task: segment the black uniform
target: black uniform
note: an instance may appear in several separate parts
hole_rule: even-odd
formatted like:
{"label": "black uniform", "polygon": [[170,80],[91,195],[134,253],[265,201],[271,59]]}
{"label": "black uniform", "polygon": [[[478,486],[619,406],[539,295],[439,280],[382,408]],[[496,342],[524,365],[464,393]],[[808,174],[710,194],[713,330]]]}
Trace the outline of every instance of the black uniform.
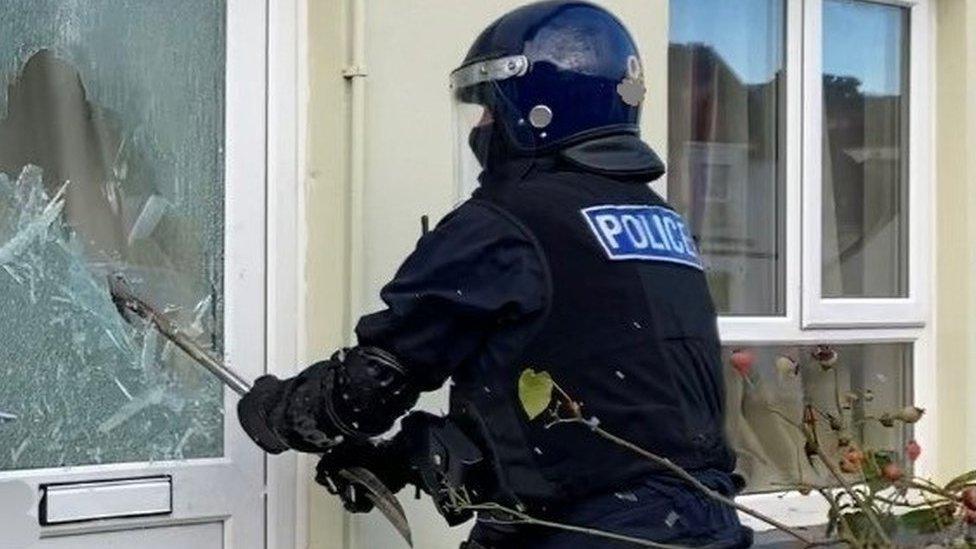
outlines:
{"label": "black uniform", "polygon": [[[356,329],[360,344],[390,350],[423,389],[434,389],[452,376],[451,410],[467,407],[482,419],[508,485],[536,515],[589,515],[621,505],[631,513],[652,502],[606,499],[617,491],[633,489],[660,493],[668,474],[657,471],[648,461],[598,437],[582,425],[562,425],[547,429],[543,419],[529,421],[518,400],[517,380],[524,369],[545,370],[607,430],[668,458],[729,494],[734,458],[722,435],[723,389],[716,319],[698,254],[683,221],[645,184],[661,170],[651,152],[635,137],[604,140],[601,149],[512,161],[483,174],[479,190],[424,238],[381,294],[389,309],[363,318]],[[740,528],[731,511],[702,500],[692,508],[722,516],[732,539],[739,542]],[[526,536],[480,525],[475,535],[486,543],[493,537]],[[649,534],[646,517],[635,514],[634,535]],[[677,537],[694,537],[702,532],[684,532],[671,525]],[[670,492],[699,500],[669,483]],[[578,543],[600,543],[579,537]]]}
{"label": "black uniform", "polygon": [[[357,328],[359,343],[287,380],[260,378],[238,407],[242,426],[266,451],[324,451],[317,477],[356,512],[370,508],[343,479],[343,468],[364,466],[395,491],[408,481],[423,485],[449,522],[466,518],[452,498],[461,486],[481,500],[523,505],[535,516],[673,543],[733,546],[750,542],[732,509],[712,501],[641,458],[578,424],[545,425],[551,417],[528,418],[518,398],[518,380],[524,370],[546,371],[582,408],[583,415],[611,432],[676,462],[715,490],[732,495],[734,457],[723,438],[723,391],[716,318],[695,244],[683,220],[646,186],[665,171],[660,159],[640,140],[639,118],[647,87],[637,45],[620,20],[599,6],[580,0],[549,0],[515,8],[485,28],[450,78],[457,131],[459,177],[466,179],[480,173],[480,189],[422,240],[381,295],[389,309],[363,318]],[[500,525],[482,516],[471,538],[485,547],[577,548],[610,546],[603,539]],[[404,430],[390,442],[373,444],[414,402],[421,391],[438,388],[452,378],[450,419],[416,413],[403,421]]]}

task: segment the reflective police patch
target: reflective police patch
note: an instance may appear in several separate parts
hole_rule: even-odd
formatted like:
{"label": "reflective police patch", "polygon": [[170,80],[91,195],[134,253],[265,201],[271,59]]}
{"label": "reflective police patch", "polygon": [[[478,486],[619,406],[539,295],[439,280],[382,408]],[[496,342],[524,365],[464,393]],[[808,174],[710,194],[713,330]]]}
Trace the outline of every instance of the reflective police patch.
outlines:
{"label": "reflective police patch", "polygon": [[611,260],[640,260],[676,263],[704,270],[694,242],[683,219],[675,211],[659,206],[615,205],[602,205],[586,208],[581,211],[591,230]]}

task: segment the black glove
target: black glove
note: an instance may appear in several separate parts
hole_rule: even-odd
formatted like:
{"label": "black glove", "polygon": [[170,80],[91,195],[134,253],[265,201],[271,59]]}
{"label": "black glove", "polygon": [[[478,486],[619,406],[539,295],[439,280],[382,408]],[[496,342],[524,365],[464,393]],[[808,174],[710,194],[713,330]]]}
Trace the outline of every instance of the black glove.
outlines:
{"label": "black glove", "polygon": [[411,384],[403,368],[392,355],[380,349],[369,347],[356,347],[337,352],[330,359],[312,365],[293,378],[280,380],[272,376],[263,376],[257,380],[253,389],[241,399],[238,405],[238,415],[243,428],[256,443],[269,453],[280,453],[288,449],[314,453],[319,453],[343,440],[366,440],[384,433],[393,425],[394,421],[415,403],[419,393]]}
{"label": "black glove", "polygon": [[289,449],[311,453],[321,452],[339,438],[339,433],[334,429],[329,429],[330,423],[323,415],[331,387],[332,371],[336,364],[330,361],[324,361],[313,365],[294,378],[282,380],[268,374],[257,379],[252,389],[238,403],[238,418],[245,432],[263,449],[269,453],[278,454]]}
{"label": "black glove", "polygon": [[371,472],[393,493],[400,491],[409,483],[414,482],[414,475],[409,466],[404,446],[398,435],[393,440],[376,442],[355,440],[344,442],[325,450],[317,466],[316,481],[343,500],[344,506],[348,511],[362,513],[370,511],[374,505],[360,492],[361,488],[341,476],[340,471],[354,467],[361,467]]}
{"label": "black glove", "polygon": [[275,407],[280,401],[284,383],[272,375],[265,375],[256,380],[252,389],[239,400],[237,408],[239,421],[244,430],[256,444],[270,454],[279,454],[290,448],[271,426],[270,419]]}

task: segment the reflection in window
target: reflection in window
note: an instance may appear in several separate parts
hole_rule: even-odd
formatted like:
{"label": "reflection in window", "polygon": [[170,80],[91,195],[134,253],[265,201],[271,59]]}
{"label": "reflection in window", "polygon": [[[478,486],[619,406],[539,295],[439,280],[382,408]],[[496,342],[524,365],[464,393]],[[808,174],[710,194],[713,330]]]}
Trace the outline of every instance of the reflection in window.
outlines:
{"label": "reflection in window", "polygon": [[153,333],[128,327],[115,310],[105,288],[105,274],[122,270],[136,289],[150,297],[217,353],[221,351],[223,216],[223,0],[174,0],[161,3],[138,0],[95,0],[67,4],[59,0],[5,0],[0,30],[0,311],[0,470],[215,456],[223,453],[222,388],[213,379]]}
{"label": "reflection in window", "polygon": [[908,288],[907,255],[908,214],[907,210],[908,122],[908,10],[900,7],[845,0],[825,0],[824,5],[823,30],[823,94],[824,116],[823,145],[823,251],[822,284],[824,297],[906,297]]}
{"label": "reflection in window", "polygon": [[785,262],[783,138],[785,94],[785,2],[781,0],[674,0],[670,3],[669,92],[669,147],[668,200],[687,216],[705,261],[710,288],[721,315],[780,315],[784,313]]}
{"label": "reflection in window", "polygon": [[[892,427],[886,427],[877,420],[887,413],[896,413],[911,402],[911,346],[907,344],[871,344],[867,345],[840,345],[827,347],[836,353],[837,361],[826,370],[813,356],[818,346],[791,346],[750,348],[745,351],[754,357],[753,367],[745,377],[731,367],[726,369],[727,402],[726,407],[727,434],[738,458],[737,469],[747,479],[747,492],[782,490],[786,486],[794,486],[800,481],[821,485],[834,484],[823,466],[813,469],[803,454],[804,438],[800,431],[775,414],[779,413],[796,423],[802,422],[806,405],[812,406],[820,420],[817,435],[823,449],[830,455],[840,458],[842,438],[863,448],[901,450],[912,430],[897,420]],[[824,414],[844,419],[842,428],[835,430],[830,428]],[[732,348],[724,351],[725,364],[731,364]],[[837,414],[839,400],[843,414]]]}

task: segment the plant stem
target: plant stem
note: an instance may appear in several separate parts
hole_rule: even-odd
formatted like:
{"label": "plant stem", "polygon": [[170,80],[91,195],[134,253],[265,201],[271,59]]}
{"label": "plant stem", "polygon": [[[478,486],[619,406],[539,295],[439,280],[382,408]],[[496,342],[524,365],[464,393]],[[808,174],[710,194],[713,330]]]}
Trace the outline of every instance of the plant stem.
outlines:
{"label": "plant stem", "polygon": [[597,529],[559,523],[536,518],[519,511],[494,503],[465,505],[463,508],[474,511],[499,512],[507,514],[515,518],[514,522],[580,533],[591,536],[629,543],[645,547],[651,547],[659,549],[684,549],[684,546],[665,544]]}
{"label": "plant stem", "polygon": [[588,424],[581,418],[577,418],[577,422],[588,426],[598,435],[618,445],[636,453],[649,460],[665,468],[690,484],[708,497],[738,510],[787,533],[807,545],[814,545],[813,541],[794,529],[762,513],[742,505],[704,485],[688,472],[668,459],[657,455],[642,448],[599,427],[594,427]]}
{"label": "plant stem", "polygon": [[836,501],[830,494],[827,489],[821,488],[817,491],[827,500],[838,519],[843,524],[845,532],[853,538],[848,540],[856,549],[863,546],[861,540],[857,538],[849,521],[845,514],[843,514]]}
{"label": "plant stem", "polygon": [[838,417],[838,421],[840,421],[842,429],[844,428],[844,413],[841,400],[840,386],[838,369],[836,367],[833,369],[834,385],[835,401]]}
{"label": "plant stem", "polygon": [[866,503],[843,476],[833,461],[825,453],[818,443],[815,447],[817,455],[834,477],[863,511],[881,539],[884,545],[891,546],[891,541],[870,504]]}
{"label": "plant stem", "polygon": [[910,487],[915,488],[924,493],[932,493],[952,501],[957,502],[960,500],[960,496],[957,495],[938,486],[928,482],[918,482],[922,479],[911,479],[906,484]]}

